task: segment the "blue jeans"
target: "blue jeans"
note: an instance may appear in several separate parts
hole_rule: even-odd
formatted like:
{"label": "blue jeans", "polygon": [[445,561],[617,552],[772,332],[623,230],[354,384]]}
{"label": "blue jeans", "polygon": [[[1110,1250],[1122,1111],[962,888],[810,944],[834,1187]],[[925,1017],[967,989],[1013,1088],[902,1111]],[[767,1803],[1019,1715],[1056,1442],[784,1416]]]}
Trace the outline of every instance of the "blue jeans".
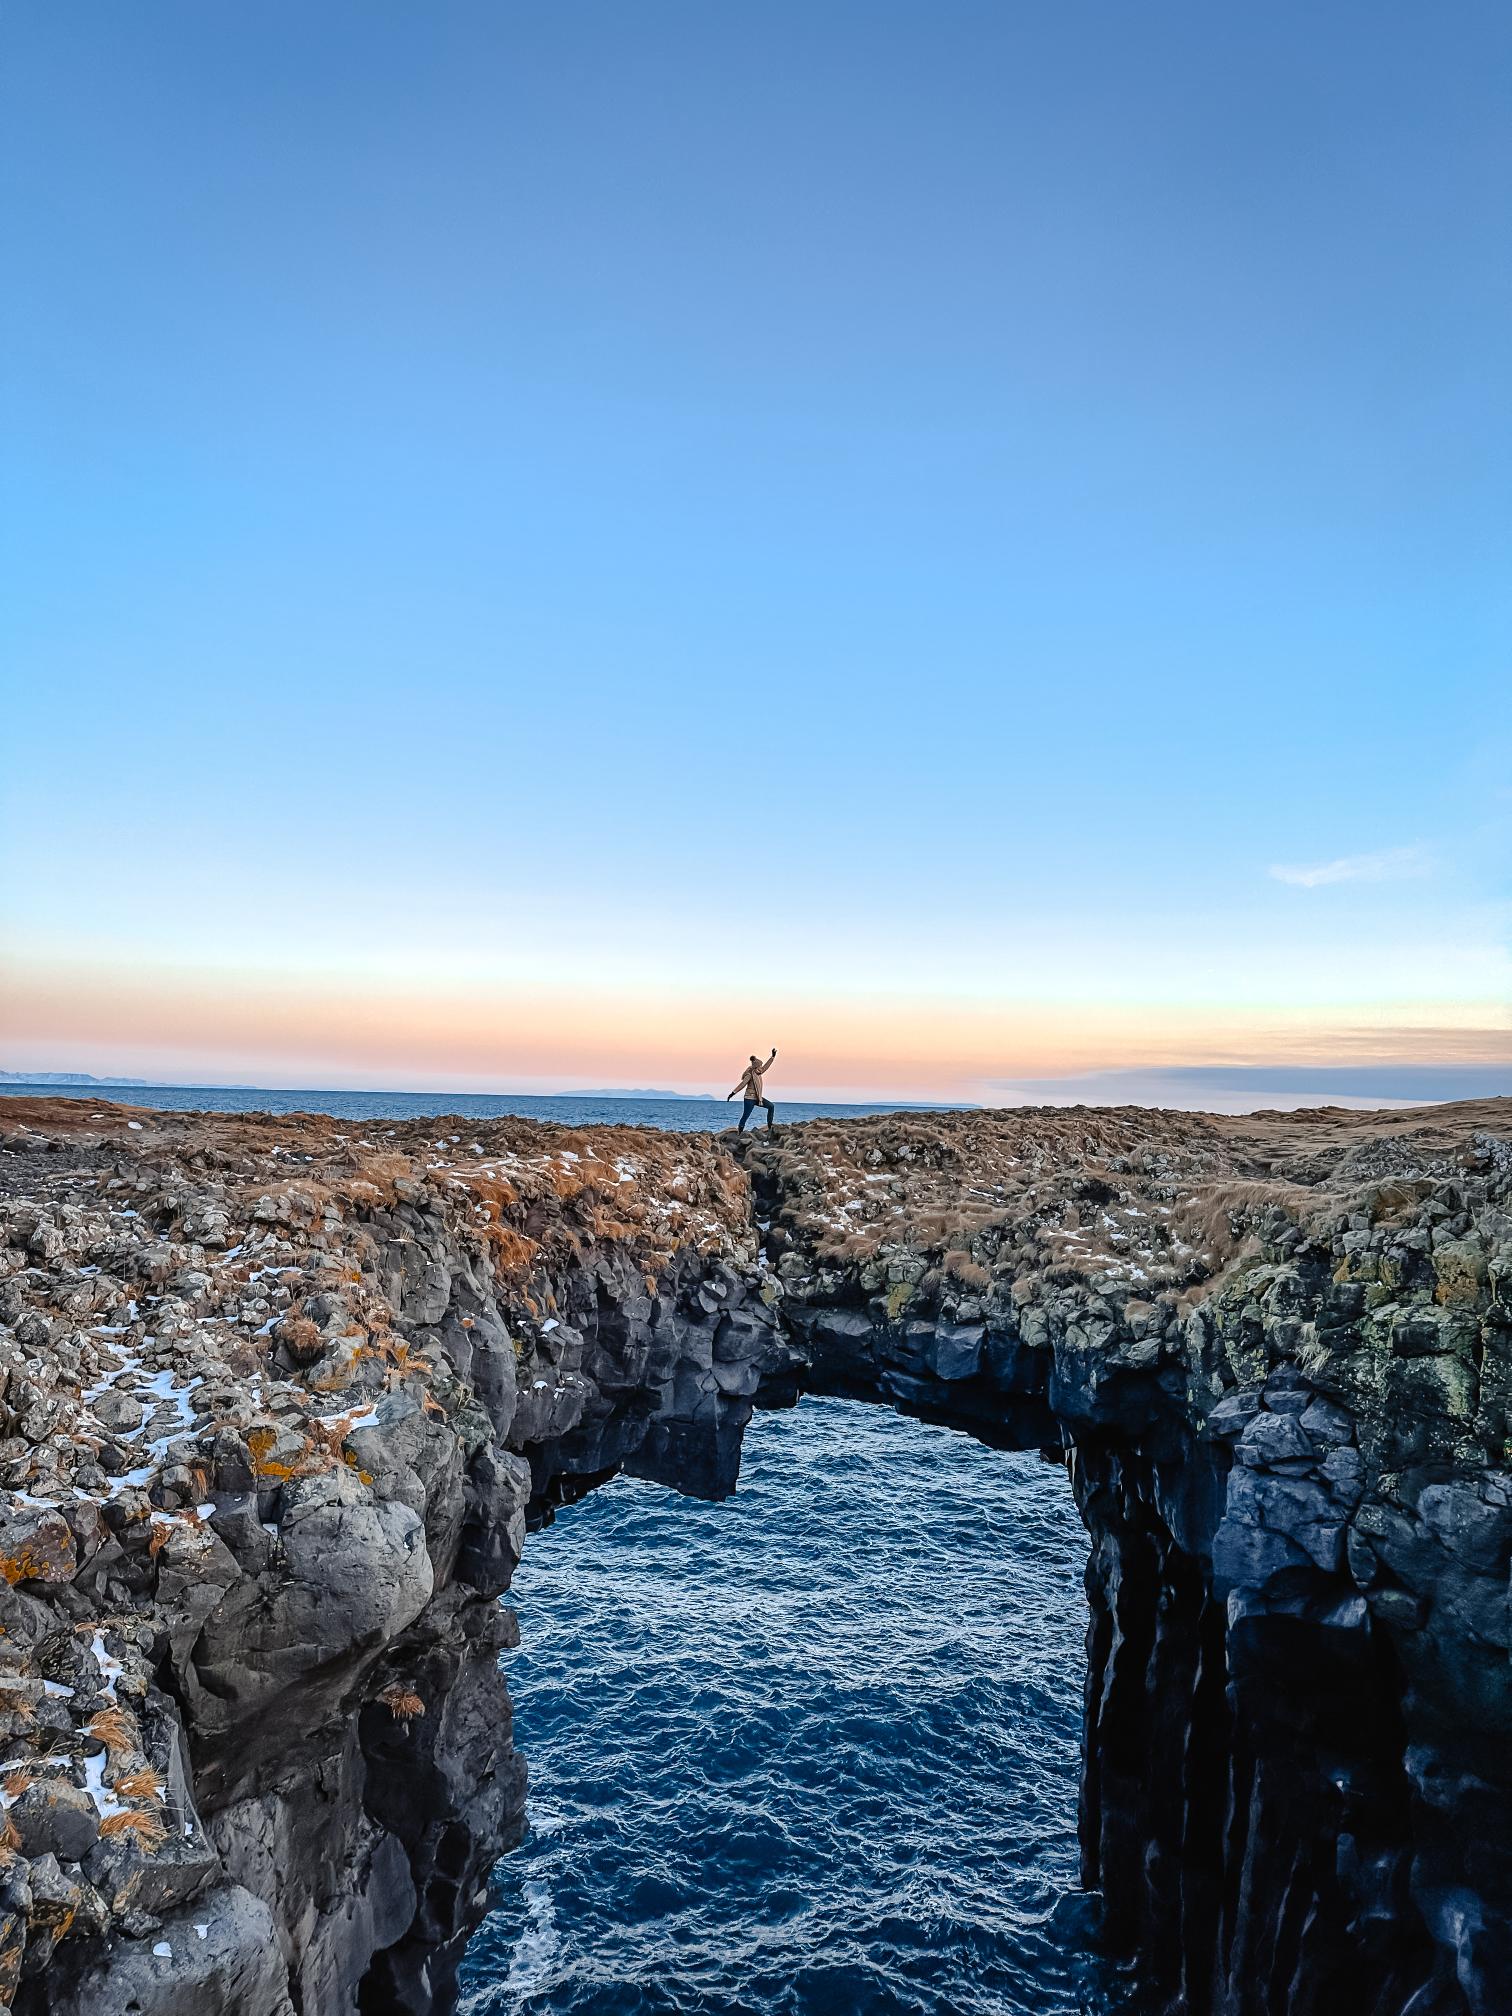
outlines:
{"label": "blue jeans", "polygon": [[744,1132],[751,1116],[758,1105],[765,1107],[768,1128],[774,1124],[775,1111],[773,1103],[769,1099],[755,1100],[745,1097],[741,1117],[737,1131]]}

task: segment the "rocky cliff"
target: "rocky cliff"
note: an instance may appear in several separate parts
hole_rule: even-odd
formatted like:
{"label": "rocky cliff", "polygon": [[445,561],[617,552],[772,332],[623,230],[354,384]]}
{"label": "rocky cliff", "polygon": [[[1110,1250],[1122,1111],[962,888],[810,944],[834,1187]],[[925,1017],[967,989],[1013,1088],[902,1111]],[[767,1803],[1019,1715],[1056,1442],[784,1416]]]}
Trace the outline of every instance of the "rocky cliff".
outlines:
{"label": "rocky cliff", "polygon": [[706,1496],[731,1490],[751,1408],[807,1388],[877,1397],[1003,1443],[1059,1449],[1092,1537],[1083,1850],[1109,1932],[1173,2010],[1488,2014],[1512,2002],[1512,1834],[1508,1577],[1512,1554],[1512,1129],[1506,1101],[1394,1115],[1315,1114],[1234,1121],[1136,1111],[904,1116],[802,1127],[740,1141],[507,1121],[339,1124],[319,1116],[172,1115],[68,1100],[0,1107],[0,1714],[4,1719],[0,1998],[24,2012],[378,2012],[441,2009],[491,1861],[519,1835],[524,1791],[497,1657],[513,1626],[499,1603],[532,1522],[621,1468]]}

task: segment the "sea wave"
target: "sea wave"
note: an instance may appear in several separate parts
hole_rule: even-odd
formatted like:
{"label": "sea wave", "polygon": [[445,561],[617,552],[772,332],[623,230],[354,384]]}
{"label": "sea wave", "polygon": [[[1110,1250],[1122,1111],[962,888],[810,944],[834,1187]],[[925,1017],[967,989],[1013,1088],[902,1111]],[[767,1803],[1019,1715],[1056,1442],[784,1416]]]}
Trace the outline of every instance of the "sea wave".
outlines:
{"label": "sea wave", "polygon": [[531,1764],[531,1835],[496,1874],[497,1905],[473,1941],[462,1972],[462,2016],[980,2016],[1062,2016],[1114,2007],[1120,1988],[1092,1951],[1074,1840],[1086,1543],[1061,1470],[1033,1455],[1008,1455],[874,1406],[808,1399],[790,1413],[758,1416],[748,1435],[738,1497],[723,1506],[696,1504],[627,1478],[596,1492],[531,1541],[513,1592],[524,1640],[508,1663],[519,1743]]}

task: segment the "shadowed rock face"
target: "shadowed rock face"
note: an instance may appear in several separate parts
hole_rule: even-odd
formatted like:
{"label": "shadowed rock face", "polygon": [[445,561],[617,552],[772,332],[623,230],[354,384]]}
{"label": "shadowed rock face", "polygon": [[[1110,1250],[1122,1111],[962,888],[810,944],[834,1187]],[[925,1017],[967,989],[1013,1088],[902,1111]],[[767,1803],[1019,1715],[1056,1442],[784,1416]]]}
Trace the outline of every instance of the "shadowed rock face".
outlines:
{"label": "shadowed rock face", "polygon": [[0,1849],[0,1992],[22,2010],[442,2010],[493,1859],[520,1834],[524,1785],[497,1658],[514,1625],[499,1605],[530,1525],[622,1468],[704,1497],[732,1491],[750,1410],[810,1387],[900,1404],[1001,1444],[1059,1448],[1092,1539],[1082,1850],[1114,1947],[1135,1953],[1173,2010],[1451,2012],[1502,2010],[1512,1994],[1512,1693],[1508,1633],[1512,1151],[1506,1101],[1388,1115],[1207,1116],[1075,1111],[823,1121],[750,1140],[441,1119],[395,1126],[8,1101],[0,1114],[1,1684],[9,1845]]}

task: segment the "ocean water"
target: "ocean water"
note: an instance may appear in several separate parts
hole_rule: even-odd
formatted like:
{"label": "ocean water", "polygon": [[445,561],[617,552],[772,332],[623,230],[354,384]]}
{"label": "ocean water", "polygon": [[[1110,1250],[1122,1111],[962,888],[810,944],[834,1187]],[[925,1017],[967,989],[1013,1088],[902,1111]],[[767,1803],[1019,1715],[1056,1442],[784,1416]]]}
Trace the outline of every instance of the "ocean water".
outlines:
{"label": "ocean water", "polygon": [[528,1840],[495,1873],[496,1906],[470,1945],[460,1985],[462,2016],[1060,2016],[1128,2007],[1122,1988],[1091,1950],[1091,1908],[1078,1892],[1074,1827],[1085,1612],[1081,1581],[1087,1544],[1062,1472],[1035,1455],[1006,1454],[874,1405],[808,1398],[792,1411],[757,1416],[747,1435],[738,1495],[720,1506],[691,1503],[644,1481],[617,1478],[531,1536],[512,1592],[523,1640],[506,1665],[530,1776]]}
{"label": "ocean water", "polygon": [[[513,1114],[575,1127],[598,1124],[648,1126],[675,1131],[715,1131],[738,1123],[742,1103],[717,1099],[651,1099],[608,1097],[370,1091],[160,1086],[71,1085],[15,1082],[0,1083],[0,1096],[66,1097],[83,1101],[108,1101],[168,1111],[264,1112],[268,1113],[317,1112],[352,1120],[419,1118],[451,1114],[480,1119]],[[899,1109],[885,1104],[823,1104],[783,1101],[775,1077],[769,1084],[780,1123],[823,1117],[844,1117]],[[756,1114],[751,1125],[765,1125],[765,1114]]]}

